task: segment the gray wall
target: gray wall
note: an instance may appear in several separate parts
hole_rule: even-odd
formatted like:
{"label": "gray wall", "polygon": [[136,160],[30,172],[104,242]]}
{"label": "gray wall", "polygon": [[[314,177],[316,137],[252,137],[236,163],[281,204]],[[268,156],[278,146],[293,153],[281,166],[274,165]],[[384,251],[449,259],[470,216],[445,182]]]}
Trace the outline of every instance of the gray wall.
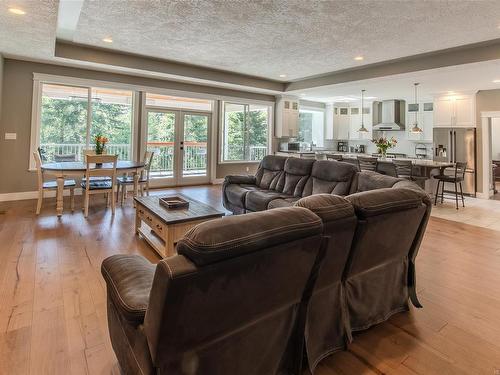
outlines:
{"label": "gray wall", "polygon": [[483,178],[482,167],[483,163],[482,144],[483,140],[481,116],[481,112],[486,111],[500,111],[500,89],[493,90],[480,90],[476,95],[476,119],[477,129],[476,133],[477,159],[477,192],[486,192],[489,188],[483,186],[482,182]]}
{"label": "gray wall", "polygon": [[[33,79],[33,72],[107,81],[179,90],[260,100],[275,101],[274,96],[239,91],[208,86],[197,85],[138,77],[119,74],[60,66],[9,59],[4,59],[3,64],[3,72],[0,76],[3,82],[3,95],[0,95],[3,110],[0,114],[0,170],[2,174],[0,181],[0,193],[8,193],[30,191],[36,190],[36,174],[28,171],[29,165]],[[242,164],[226,164],[217,166],[216,177],[221,178],[230,173],[246,173],[247,165],[252,172],[257,165],[241,163]],[[4,141],[4,132],[17,132],[17,140]],[[2,71],[0,62],[0,73]]]}
{"label": "gray wall", "polygon": [[4,59],[2,55],[0,53],[0,117],[1,119],[2,107],[2,99],[3,77],[4,63]]}

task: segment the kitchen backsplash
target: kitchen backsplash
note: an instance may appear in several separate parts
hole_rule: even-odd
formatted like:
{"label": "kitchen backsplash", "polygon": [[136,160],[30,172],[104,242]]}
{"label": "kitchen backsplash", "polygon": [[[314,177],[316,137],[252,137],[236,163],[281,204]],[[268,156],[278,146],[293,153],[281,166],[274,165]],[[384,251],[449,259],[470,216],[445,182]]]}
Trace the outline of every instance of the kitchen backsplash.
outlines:
{"label": "kitchen backsplash", "polygon": [[[428,149],[428,158],[432,158],[432,143],[421,143],[413,141],[408,141],[406,132],[401,132],[395,131],[393,132],[385,132],[384,136],[388,138],[393,137],[397,140],[397,144],[395,148],[388,150],[389,153],[400,153],[405,154],[410,157],[415,157],[415,148],[417,144],[425,144]],[[349,146],[355,146],[359,144],[365,145],[366,151],[369,154],[378,152],[376,146],[369,140],[357,140],[355,141],[349,141]],[[373,137],[382,136],[382,132],[374,132]],[[337,141],[333,141],[335,145]]]}

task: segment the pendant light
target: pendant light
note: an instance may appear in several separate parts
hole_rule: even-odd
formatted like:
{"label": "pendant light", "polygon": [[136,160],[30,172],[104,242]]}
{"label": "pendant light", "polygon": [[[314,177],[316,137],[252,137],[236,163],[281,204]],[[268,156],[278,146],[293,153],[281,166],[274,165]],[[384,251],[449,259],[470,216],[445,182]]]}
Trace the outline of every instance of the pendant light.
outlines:
{"label": "pendant light", "polygon": [[[415,113],[415,120],[413,126],[410,131],[412,133],[422,133],[422,129],[419,127],[418,122],[418,110]],[[415,103],[418,109],[417,93],[417,88],[419,84],[420,83],[414,83],[415,97]]]}
{"label": "pendant light", "polygon": [[368,133],[368,129],[365,127],[364,122],[364,92],[367,91],[363,89],[362,91],[361,89],[361,126],[358,132]]}

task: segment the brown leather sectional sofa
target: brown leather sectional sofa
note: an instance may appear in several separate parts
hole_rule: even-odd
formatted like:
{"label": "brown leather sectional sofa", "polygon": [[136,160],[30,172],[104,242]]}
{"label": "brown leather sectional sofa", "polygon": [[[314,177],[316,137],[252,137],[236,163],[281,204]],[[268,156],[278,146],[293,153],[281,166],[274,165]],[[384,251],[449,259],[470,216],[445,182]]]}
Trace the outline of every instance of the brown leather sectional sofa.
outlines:
{"label": "brown leather sectional sofa", "polygon": [[355,331],[362,330],[387,319],[393,314],[408,309],[408,299],[420,307],[415,292],[415,260],[432,206],[429,197],[414,183],[370,172],[357,172],[351,165],[333,161],[319,161],[266,157],[255,176],[230,176],[223,186],[224,204],[237,213],[249,212],[203,223],[192,229],[177,245],[178,255],[161,260],[156,267],[140,256],[118,255],[106,259],[101,266],[108,290],[108,320],[112,344],[123,372],[127,374],[300,374],[304,357],[311,373],[322,358],[346,347]]}

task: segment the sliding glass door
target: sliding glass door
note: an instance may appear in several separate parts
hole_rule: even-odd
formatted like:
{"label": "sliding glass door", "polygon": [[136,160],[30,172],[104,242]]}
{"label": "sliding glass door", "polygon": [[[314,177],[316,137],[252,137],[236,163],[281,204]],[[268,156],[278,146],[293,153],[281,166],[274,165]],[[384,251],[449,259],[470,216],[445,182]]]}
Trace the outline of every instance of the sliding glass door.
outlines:
{"label": "sliding glass door", "polygon": [[201,112],[155,109],[147,109],[147,136],[146,149],[155,153],[151,169],[152,185],[160,186],[183,185],[208,183],[210,179],[209,166],[210,159],[208,143],[210,132],[211,115]]}

